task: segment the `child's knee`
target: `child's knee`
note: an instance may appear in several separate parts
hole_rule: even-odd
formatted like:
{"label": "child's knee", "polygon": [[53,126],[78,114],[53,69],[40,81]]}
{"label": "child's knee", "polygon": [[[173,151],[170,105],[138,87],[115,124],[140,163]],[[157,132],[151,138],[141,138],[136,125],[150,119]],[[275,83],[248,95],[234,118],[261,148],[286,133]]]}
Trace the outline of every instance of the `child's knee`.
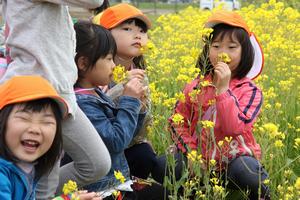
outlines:
{"label": "child's knee", "polygon": [[228,178],[235,182],[237,182],[242,185],[245,185],[251,188],[256,188],[260,187],[260,186],[264,180],[268,178],[268,174],[259,161],[252,157],[248,156],[240,156],[234,160],[229,164],[228,171]]}

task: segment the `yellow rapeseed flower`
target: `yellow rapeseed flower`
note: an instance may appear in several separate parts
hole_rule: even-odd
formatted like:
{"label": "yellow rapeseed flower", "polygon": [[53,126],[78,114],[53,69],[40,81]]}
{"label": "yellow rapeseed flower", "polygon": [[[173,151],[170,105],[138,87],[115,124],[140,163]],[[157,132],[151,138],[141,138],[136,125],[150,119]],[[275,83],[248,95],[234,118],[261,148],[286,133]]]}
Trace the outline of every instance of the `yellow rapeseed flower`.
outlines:
{"label": "yellow rapeseed flower", "polygon": [[227,64],[231,62],[231,60],[230,56],[226,53],[222,52],[224,53],[219,53],[218,56],[218,61],[223,62]]}
{"label": "yellow rapeseed flower", "polygon": [[224,138],[227,143],[230,143],[232,139],[232,136],[227,137],[227,136]]}
{"label": "yellow rapeseed flower", "polygon": [[266,185],[269,185],[270,181],[270,179],[266,179],[262,182]]}
{"label": "yellow rapeseed flower", "polygon": [[203,120],[205,121],[201,121],[201,123],[202,127],[206,129],[207,128],[213,128],[215,124],[214,123],[214,122],[207,120]]}
{"label": "yellow rapeseed flower", "polygon": [[124,66],[118,65],[119,66],[115,66],[113,70],[113,76],[114,82],[118,83],[122,83],[127,81],[128,73]]}
{"label": "yellow rapeseed flower", "polygon": [[211,159],[209,163],[210,163],[210,166],[215,166],[216,165],[216,161],[217,160]]}
{"label": "yellow rapeseed flower", "polygon": [[294,148],[298,149],[300,146],[300,138],[295,138],[294,143]]}
{"label": "yellow rapeseed flower", "polygon": [[206,80],[205,81],[201,81],[200,84],[202,87],[206,87],[211,85],[211,82]]}
{"label": "yellow rapeseed flower", "polygon": [[197,151],[193,150],[187,154],[187,156],[188,160],[195,161],[196,161],[197,157]]}
{"label": "yellow rapeseed flower", "polygon": [[190,97],[192,102],[196,101],[197,99],[197,95],[201,93],[201,90],[199,89],[197,89],[192,91],[188,94]]}
{"label": "yellow rapeseed flower", "polygon": [[183,123],[184,122],[184,118],[181,114],[177,113],[173,115],[172,120],[175,124],[179,125]]}
{"label": "yellow rapeseed flower", "polygon": [[77,184],[75,181],[70,180],[66,183],[65,183],[62,190],[64,195],[67,195],[78,191]]}
{"label": "yellow rapeseed flower", "polygon": [[221,140],[219,141],[218,142],[218,146],[221,147],[223,146],[224,142],[225,141]]}
{"label": "yellow rapeseed flower", "polygon": [[274,143],[275,147],[280,148],[282,148],[284,145],[282,141],[283,140],[276,140]]}
{"label": "yellow rapeseed flower", "polygon": [[179,101],[183,103],[185,102],[185,96],[181,91],[180,93],[176,93],[175,96],[175,98]]}
{"label": "yellow rapeseed flower", "polygon": [[214,105],[215,105],[216,101],[216,99],[210,99],[208,102],[208,104],[209,106]]}
{"label": "yellow rapeseed flower", "polygon": [[125,178],[122,173],[122,171],[121,173],[118,169],[118,171],[114,171],[114,175],[116,179],[120,181],[122,183],[124,183],[126,179]]}
{"label": "yellow rapeseed flower", "polygon": [[210,179],[210,182],[214,184],[212,185],[218,185],[219,183],[219,179],[215,177],[214,177]]}
{"label": "yellow rapeseed flower", "polygon": [[201,30],[202,37],[208,38],[213,31],[213,29],[211,28],[205,28]]}
{"label": "yellow rapeseed flower", "polygon": [[294,187],[295,187],[297,191],[300,191],[300,177],[298,177],[295,183]]}

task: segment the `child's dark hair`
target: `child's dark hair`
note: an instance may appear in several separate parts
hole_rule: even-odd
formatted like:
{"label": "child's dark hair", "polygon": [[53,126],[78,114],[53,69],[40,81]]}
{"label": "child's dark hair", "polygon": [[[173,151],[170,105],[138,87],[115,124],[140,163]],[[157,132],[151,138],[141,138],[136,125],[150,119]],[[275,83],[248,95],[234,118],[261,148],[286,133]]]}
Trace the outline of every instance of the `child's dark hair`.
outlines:
{"label": "child's dark hair", "polygon": [[225,35],[229,35],[231,38],[234,36],[236,37],[241,46],[242,51],[241,52],[241,60],[239,64],[236,69],[232,71],[232,78],[236,78],[240,79],[246,76],[251,69],[252,66],[254,61],[254,50],[251,44],[250,38],[248,34],[243,28],[235,27],[225,24],[219,24],[213,27],[213,32],[210,34],[208,42],[204,45],[202,53],[199,56],[196,65],[202,72],[205,75],[209,74],[213,69],[212,65],[209,60],[208,58],[209,54],[209,47],[214,40],[219,37],[223,39]]}
{"label": "child's dark hair", "polygon": [[96,15],[100,13],[106,9],[110,6],[110,4],[108,0],[104,0],[101,6],[98,7],[92,10],[94,15]]}
{"label": "child's dark hair", "polygon": [[110,32],[102,26],[94,24],[88,21],[78,21],[74,26],[76,33],[76,51],[75,62],[78,63],[78,59],[81,57],[87,58],[87,69],[84,71],[79,69],[78,73],[79,79],[83,77],[86,72],[94,67],[98,59],[106,57],[109,53],[115,56],[117,51],[117,47],[114,39]]}
{"label": "child's dark hair", "polygon": [[[132,19],[125,20],[125,21],[121,23],[124,24],[130,24],[134,22],[136,26],[137,26],[143,30],[145,32],[149,31],[148,30],[148,28],[146,24],[141,20],[137,18],[130,18]],[[133,62],[137,68],[142,69],[146,69],[146,63],[144,58],[143,55],[142,55],[135,57],[133,60]]]}
{"label": "child's dark hair", "polygon": [[[43,155],[37,159],[37,163],[35,166],[35,178],[38,179],[43,175],[50,172],[53,167],[55,163],[60,157],[62,150],[63,141],[62,140],[62,114],[60,108],[56,102],[49,98],[44,98],[46,99],[41,99],[30,101],[23,103],[21,103],[23,107],[22,110],[26,111],[39,112],[49,107],[50,107],[54,114],[57,126],[56,129],[56,133],[52,144],[49,150]],[[14,162],[20,161],[15,157],[14,157],[12,153],[7,146],[5,141],[6,127],[9,116],[13,108],[17,104],[11,104],[4,107],[0,112],[0,156],[9,161]]]}

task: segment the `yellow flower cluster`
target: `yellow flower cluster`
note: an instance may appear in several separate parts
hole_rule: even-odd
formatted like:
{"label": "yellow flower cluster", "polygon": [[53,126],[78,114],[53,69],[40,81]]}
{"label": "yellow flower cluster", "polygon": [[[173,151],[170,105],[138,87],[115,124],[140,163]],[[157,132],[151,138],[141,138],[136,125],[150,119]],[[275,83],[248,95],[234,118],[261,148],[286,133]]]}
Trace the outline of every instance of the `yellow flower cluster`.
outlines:
{"label": "yellow flower cluster", "polygon": [[173,115],[172,120],[175,124],[179,125],[183,123],[184,123],[184,118],[181,114],[177,113]]}
{"label": "yellow flower cluster", "polygon": [[124,183],[126,180],[122,173],[123,172],[118,171],[114,171],[114,175],[116,179],[120,181],[122,183]]}
{"label": "yellow flower cluster", "polygon": [[223,62],[227,64],[231,62],[231,60],[230,56],[226,53],[223,52],[223,53],[218,54],[218,60],[219,62]]}
{"label": "yellow flower cluster", "polygon": [[197,153],[197,151],[193,150],[187,154],[188,161],[189,160],[193,162],[199,162],[201,164],[203,163],[202,156],[202,155]]}
{"label": "yellow flower cluster", "polygon": [[205,121],[201,121],[201,123],[202,127],[206,129],[207,128],[213,128],[215,124],[214,123],[214,122],[207,120],[203,120]]}
{"label": "yellow flower cluster", "polygon": [[115,66],[113,70],[113,76],[114,82],[118,83],[122,83],[126,82],[128,77],[128,73],[124,66],[118,65],[119,66]]}
{"label": "yellow flower cluster", "polygon": [[[66,195],[71,194],[78,191],[77,183],[75,181],[69,180],[68,182],[64,184],[63,189],[63,194]],[[75,196],[74,198],[72,197],[73,200],[75,198],[76,200]]]}

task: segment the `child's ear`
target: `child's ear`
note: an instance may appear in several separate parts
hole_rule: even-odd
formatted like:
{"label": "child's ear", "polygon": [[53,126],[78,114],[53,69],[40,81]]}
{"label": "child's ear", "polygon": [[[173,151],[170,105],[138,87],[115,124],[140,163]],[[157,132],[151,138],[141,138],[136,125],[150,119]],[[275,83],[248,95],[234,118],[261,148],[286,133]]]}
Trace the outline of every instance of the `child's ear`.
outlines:
{"label": "child's ear", "polygon": [[89,63],[88,60],[88,58],[84,56],[80,56],[82,57],[79,57],[77,62],[77,66],[80,71],[86,71]]}

